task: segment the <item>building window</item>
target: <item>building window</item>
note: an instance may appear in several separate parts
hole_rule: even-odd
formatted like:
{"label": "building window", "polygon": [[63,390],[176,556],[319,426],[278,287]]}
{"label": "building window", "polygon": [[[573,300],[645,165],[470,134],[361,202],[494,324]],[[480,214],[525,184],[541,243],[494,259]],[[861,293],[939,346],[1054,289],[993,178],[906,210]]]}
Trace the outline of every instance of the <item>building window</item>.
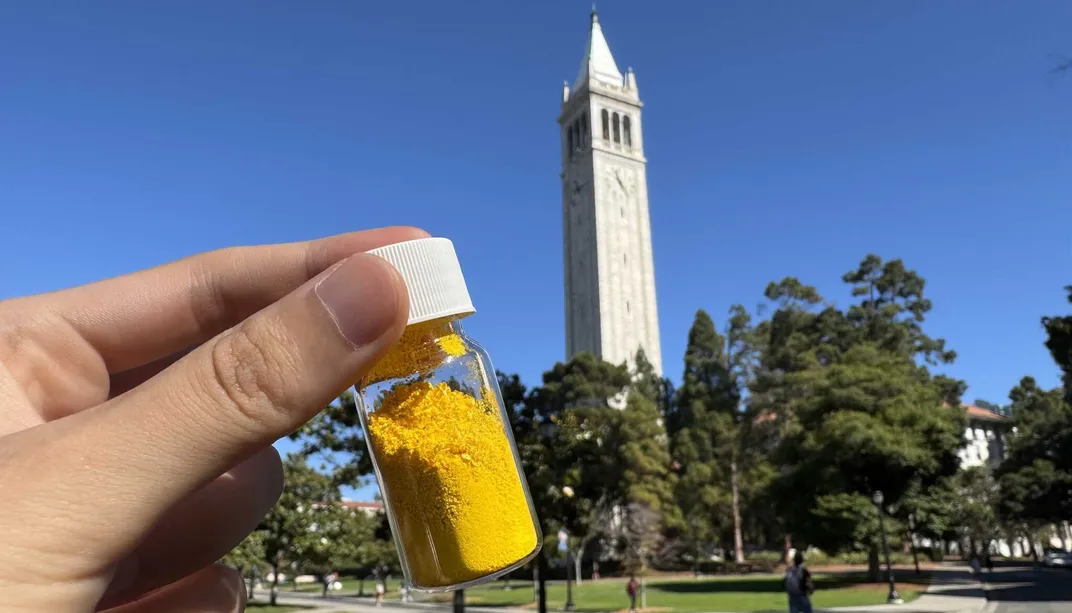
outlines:
{"label": "building window", "polygon": [[588,145],[590,141],[590,127],[589,116],[586,111],[582,116],[581,123],[582,145]]}
{"label": "building window", "polygon": [[616,143],[620,143],[620,121],[618,113],[613,113],[613,141]]}
{"label": "building window", "polygon": [[574,139],[572,127],[567,130],[568,149],[567,154],[568,158],[573,158],[574,146]]}
{"label": "building window", "polygon": [[625,253],[623,253],[623,264],[626,265],[628,264],[627,258],[627,254]]}
{"label": "building window", "polygon": [[620,214],[623,219],[624,219],[625,216],[624,211],[624,207],[620,207]]}
{"label": "building window", "polygon": [[580,121],[573,123],[574,142],[575,146],[575,150],[579,150],[582,148],[582,144],[580,132]]}
{"label": "building window", "polygon": [[630,307],[630,302],[628,301],[626,301],[626,310],[628,315],[631,312]]}
{"label": "building window", "polygon": [[631,130],[631,124],[630,117],[626,114],[623,118],[622,123],[624,143],[626,147],[632,147]]}
{"label": "building window", "polygon": [[601,114],[602,118],[602,137],[604,141],[609,140],[609,115],[607,110],[603,109]]}

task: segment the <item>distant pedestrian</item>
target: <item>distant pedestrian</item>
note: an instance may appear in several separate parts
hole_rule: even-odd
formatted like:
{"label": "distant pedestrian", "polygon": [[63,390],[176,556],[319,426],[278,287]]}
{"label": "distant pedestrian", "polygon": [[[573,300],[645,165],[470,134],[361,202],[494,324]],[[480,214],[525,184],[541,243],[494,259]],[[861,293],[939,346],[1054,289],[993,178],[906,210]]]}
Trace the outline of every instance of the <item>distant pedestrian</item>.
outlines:
{"label": "distant pedestrian", "polygon": [[978,554],[973,552],[970,560],[970,564],[973,574],[979,575],[981,571],[981,563]]}
{"label": "distant pedestrian", "polygon": [[989,551],[984,554],[984,564],[988,572],[988,573],[992,573],[994,568],[994,563],[993,558]]}
{"label": "distant pedestrian", "polygon": [[810,597],[815,592],[815,586],[810,571],[803,566],[804,558],[802,552],[797,551],[794,556],[792,565],[786,570],[784,582],[787,594],[790,613],[812,613],[812,608]]}
{"label": "distant pedestrian", "polygon": [[385,588],[384,579],[377,579],[376,587],[375,592],[375,606],[380,607],[383,601],[386,589]]}
{"label": "distant pedestrian", "polygon": [[636,613],[636,601],[638,592],[640,585],[635,576],[631,576],[629,581],[626,586],[626,591],[630,601],[629,613]]}

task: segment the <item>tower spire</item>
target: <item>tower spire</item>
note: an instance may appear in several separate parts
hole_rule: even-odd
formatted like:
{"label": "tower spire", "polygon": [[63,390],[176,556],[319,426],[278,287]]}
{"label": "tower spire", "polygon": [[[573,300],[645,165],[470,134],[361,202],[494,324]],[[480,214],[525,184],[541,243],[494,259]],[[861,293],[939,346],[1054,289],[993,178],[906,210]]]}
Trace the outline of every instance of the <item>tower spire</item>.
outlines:
{"label": "tower spire", "polygon": [[623,85],[623,76],[617,66],[602,30],[594,3],[591,14],[590,35],[578,76],[572,89],[576,91],[590,80],[595,80],[620,87]]}

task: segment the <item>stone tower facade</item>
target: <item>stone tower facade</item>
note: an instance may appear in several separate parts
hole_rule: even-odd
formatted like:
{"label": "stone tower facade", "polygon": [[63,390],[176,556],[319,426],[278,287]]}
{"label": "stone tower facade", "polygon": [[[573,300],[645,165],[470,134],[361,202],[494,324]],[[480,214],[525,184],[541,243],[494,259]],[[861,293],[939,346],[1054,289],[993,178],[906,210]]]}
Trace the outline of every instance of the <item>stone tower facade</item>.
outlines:
{"label": "stone tower facade", "polygon": [[561,127],[567,356],[587,351],[611,363],[632,362],[638,348],[642,348],[658,374],[662,373],[661,358],[641,114],[642,107],[635,75],[630,67],[624,76],[619,70],[602,31],[597,14],[593,10],[588,44],[576,81],[563,87],[561,111],[558,121]]}

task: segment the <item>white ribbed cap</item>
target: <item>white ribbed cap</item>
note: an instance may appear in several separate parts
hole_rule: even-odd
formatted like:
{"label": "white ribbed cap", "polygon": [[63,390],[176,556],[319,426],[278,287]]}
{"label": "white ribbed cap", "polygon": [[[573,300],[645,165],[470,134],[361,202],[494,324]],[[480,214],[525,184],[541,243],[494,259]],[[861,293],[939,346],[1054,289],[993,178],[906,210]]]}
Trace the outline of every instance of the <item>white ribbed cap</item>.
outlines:
{"label": "white ribbed cap", "polygon": [[453,244],[447,238],[424,238],[393,244],[366,252],[381,257],[393,265],[401,275],[409,292],[409,312],[408,325],[458,315],[468,315],[475,312]]}

